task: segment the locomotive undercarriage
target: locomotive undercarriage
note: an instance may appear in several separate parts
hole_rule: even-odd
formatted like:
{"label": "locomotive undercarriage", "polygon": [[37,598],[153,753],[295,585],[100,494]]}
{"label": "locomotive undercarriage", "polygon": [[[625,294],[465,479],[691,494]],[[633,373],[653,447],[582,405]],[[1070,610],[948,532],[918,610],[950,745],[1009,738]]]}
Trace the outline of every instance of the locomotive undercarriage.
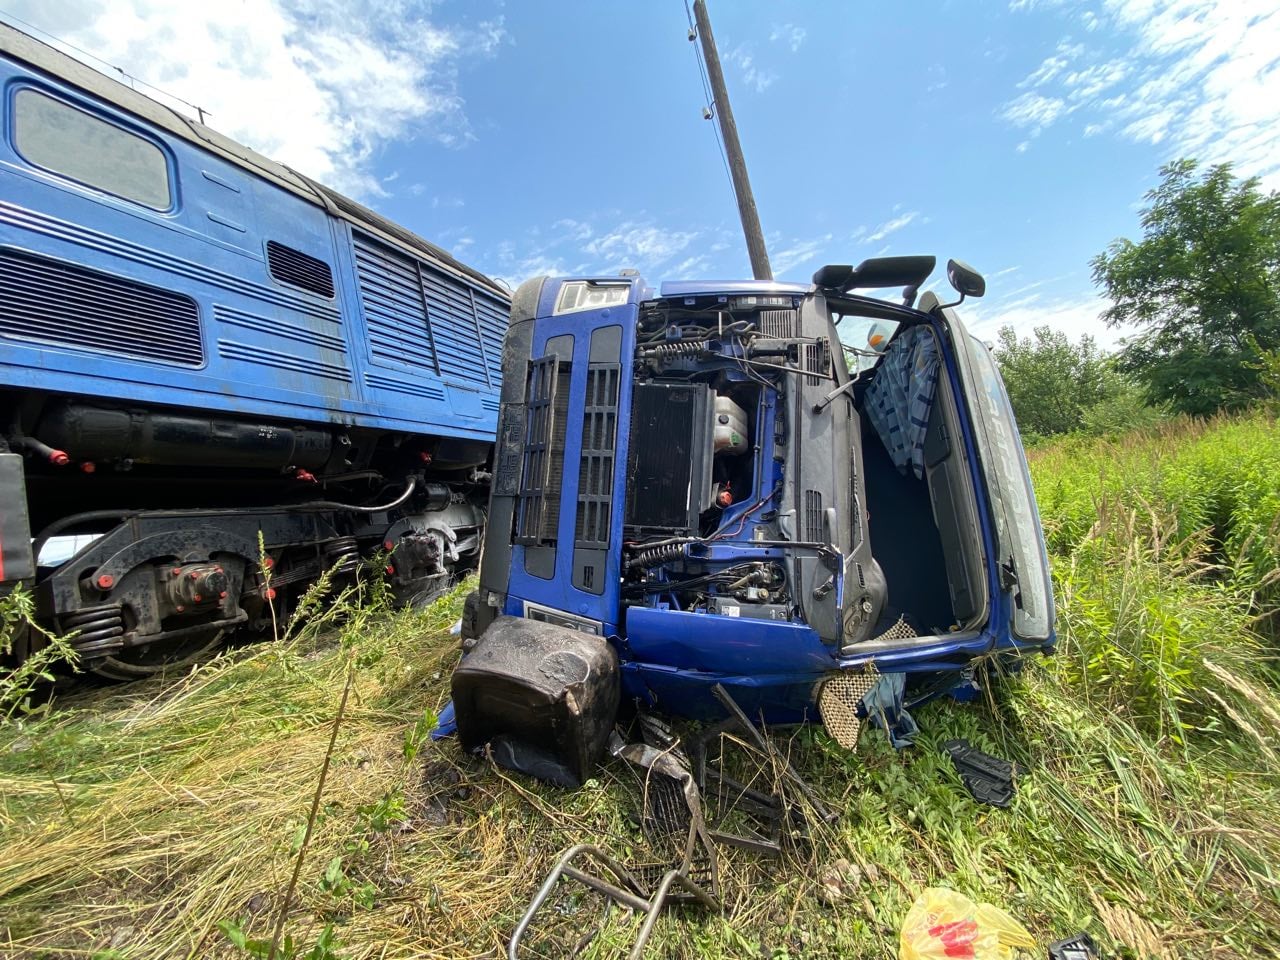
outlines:
{"label": "locomotive undercarriage", "polygon": [[[8,452],[24,454],[24,490],[2,490],[5,501],[25,501],[31,520],[34,577],[26,580],[35,597],[38,623],[46,629],[69,637],[83,668],[112,679],[133,679],[189,662],[231,637],[270,634],[273,622],[284,623],[298,598],[326,571],[340,584],[367,572],[375,560],[398,602],[422,602],[437,595],[477,562],[483,528],[488,444],[314,425],[256,423],[191,411],[26,394],[8,409]],[[12,653],[21,659],[42,642],[38,632],[29,631]]]}

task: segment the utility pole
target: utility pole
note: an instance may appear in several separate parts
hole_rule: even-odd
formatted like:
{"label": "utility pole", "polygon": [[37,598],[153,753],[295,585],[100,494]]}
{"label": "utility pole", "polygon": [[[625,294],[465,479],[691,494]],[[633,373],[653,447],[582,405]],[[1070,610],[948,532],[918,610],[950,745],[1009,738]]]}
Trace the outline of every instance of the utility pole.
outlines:
{"label": "utility pole", "polygon": [[773,276],[738,134],[731,108],[720,62],[704,0],[695,0],[693,10],[713,98],[714,111],[720,126],[754,277],[758,280],[772,280]]}

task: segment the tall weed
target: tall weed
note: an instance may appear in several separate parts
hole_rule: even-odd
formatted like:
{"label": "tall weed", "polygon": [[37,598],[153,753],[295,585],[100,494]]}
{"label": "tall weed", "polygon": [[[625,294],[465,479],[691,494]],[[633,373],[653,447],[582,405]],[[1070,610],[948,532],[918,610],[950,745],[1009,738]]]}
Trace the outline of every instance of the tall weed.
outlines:
{"label": "tall weed", "polygon": [[1218,565],[1217,577],[1239,590],[1255,616],[1267,617],[1280,598],[1280,470],[1280,425],[1265,411],[1246,416],[1205,421],[1179,419],[1114,440],[1086,440],[1075,438],[1030,452],[1031,467],[1051,553],[1067,558],[1091,535],[1104,504],[1115,503],[1139,512],[1153,512],[1174,524],[1172,537],[1205,553]]}
{"label": "tall weed", "polygon": [[1054,567],[1060,603],[1060,654],[1056,668],[1077,695],[1096,710],[1124,716],[1149,736],[1182,744],[1189,734],[1220,734],[1229,727],[1253,741],[1265,756],[1274,761],[1275,734],[1269,719],[1280,707],[1275,692],[1259,679],[1268,656],[1268,644],[1253,630],[1252,595],[1219,559],[1207,529],[1180,536],[1178,518],[1165,509],[1130,507],[1117,497],[1101,502],[1095,524]]}

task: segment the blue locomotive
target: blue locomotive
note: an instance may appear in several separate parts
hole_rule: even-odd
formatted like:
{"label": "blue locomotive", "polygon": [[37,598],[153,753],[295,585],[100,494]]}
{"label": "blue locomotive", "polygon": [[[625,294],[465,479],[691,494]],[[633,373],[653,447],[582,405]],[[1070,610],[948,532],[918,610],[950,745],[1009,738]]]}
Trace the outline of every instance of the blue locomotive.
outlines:
{"label": "blue locomotive", "polygon": [[386,549],[390,582],[402,597],[428,596],[477,561],[484,518],[510,299],[501,287],[440,249],[355,202],[196,123],[14,29],[0,25],[3,133],[0,146],[0,594],[21,583],[34,591],[40,618],[52,629],[71,635],[85,665],[108,677],[137,677],[187,661],[234,632],[264,624],[270,600],[285,607],[324,570],[352,574],[363,558]]}

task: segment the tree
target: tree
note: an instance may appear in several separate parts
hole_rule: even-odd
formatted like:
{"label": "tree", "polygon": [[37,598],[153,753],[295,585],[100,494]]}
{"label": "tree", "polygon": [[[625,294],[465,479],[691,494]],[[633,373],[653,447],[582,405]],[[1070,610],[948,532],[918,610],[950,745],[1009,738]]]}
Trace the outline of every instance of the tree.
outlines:
{"label": "tree", "polygon": [[1161,184],[1145,196],[1148,203],[1141,216],[1143,240],[1118,239],[1091,262],[1094,281],[1103,287],[1112,304],[1103,317],[1111,327],[1137,327],[1137,335],[1126,340],[1117,365],[1142,384],[1150,401],[1167,403],[1176,411],[1197,415],[1243,406],[1267,395],[1264,357],[1280,347],[1280,193],[1263,194],[1257,178],[1239,180],[1232,175],[1230,164],[1217,164],[1198,176],[1196,161],[1180,159],[1161,168]]}
{"label": "tree", "polygon": [[1027,439],[1069,432],[1080,428],[1086,411],[1119,391],[1119,379],[1091,337],[1083,335],[1078,343],[1071,342],[1064,332],[1045,326],[1035,327],[1032,337],[1019,338],[1015,330],[1007,325],[998,331],[994,353],[1021,431]]}

